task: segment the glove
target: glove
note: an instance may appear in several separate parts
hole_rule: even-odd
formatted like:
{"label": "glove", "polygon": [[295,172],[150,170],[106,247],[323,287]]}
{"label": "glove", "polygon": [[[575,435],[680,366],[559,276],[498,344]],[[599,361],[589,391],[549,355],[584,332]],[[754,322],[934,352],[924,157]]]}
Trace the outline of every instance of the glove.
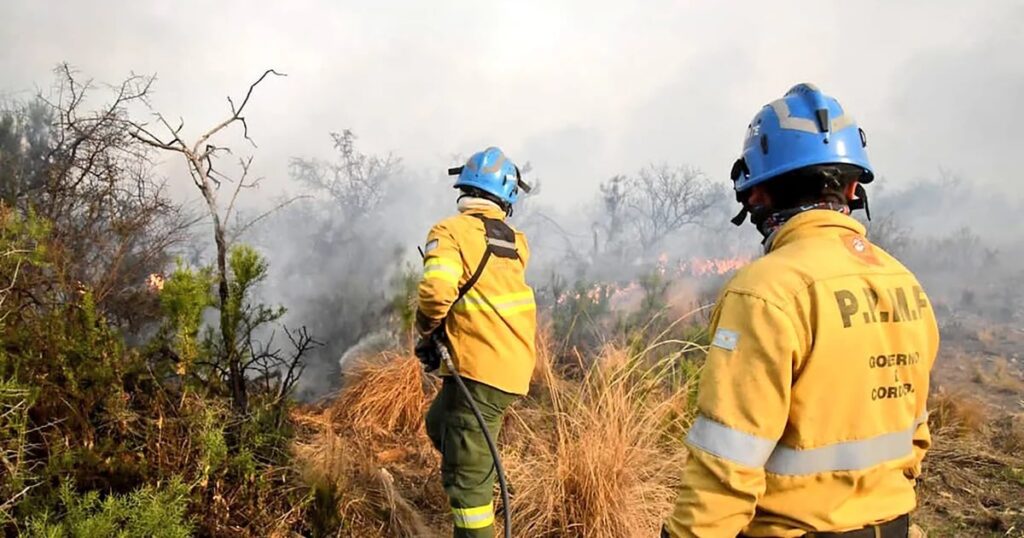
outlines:
{"label": "glove", "polygon": [[433,334],[423,337],[421,337],[415,346],[414,351],[416,356],[424,366],[425,372],[432,372],[438,369],[442,360],[440,347],[441,343],[439,339]]}

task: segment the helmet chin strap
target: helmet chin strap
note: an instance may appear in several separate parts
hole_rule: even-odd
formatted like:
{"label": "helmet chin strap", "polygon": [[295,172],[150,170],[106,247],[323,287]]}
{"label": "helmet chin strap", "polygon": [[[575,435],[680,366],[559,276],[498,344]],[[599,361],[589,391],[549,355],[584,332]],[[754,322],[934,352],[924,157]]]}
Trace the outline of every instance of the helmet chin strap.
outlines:
{"label": "helmet chin strap", "polygon": [[773,212],[771,208],[767,206],[750,206],[743,200],[743,206],[739,212],[730,221],[736,226],[741,226],[746,220],[749,214],[750,220],[762,233],[766,233],[762,229],[762,225],[772,216]]}
{"label": "helmet chin strap", "polygon": [[741,226],[747,218],[749,211],[744,203],[740,211],[729,221],[736,226]]}
{"label": "helmet chin strap", "polygon": [[871,218],[867,194],[866,190],[862,184],[858,183],[855,189],[855,194],[856,198],[848,202],[851,211],[859,209],[863,209],[869,222]]}
{"label": "helmet chin strap", "polygon": [[[729,221],[736,226],[740,226],[746,221],[748,214],[752,223],[765,235],[765,231],[761,230],[762,224],[774,216],[793,212],[798,213],[811,209],[818,208],[814,204],[791,210],[777,212],[773,213],[770,208],[763,206],[752,206],[748,205],[749,193],[737,193],[737,199],[742,205],[742,209]],[[855,198],[847,202],[848,212],[864,209],[868,222],[872,219],[866,190],[862,184],[858,183],[855,189]],[[833,204],[826,204],[828,208],[832,208]]]}

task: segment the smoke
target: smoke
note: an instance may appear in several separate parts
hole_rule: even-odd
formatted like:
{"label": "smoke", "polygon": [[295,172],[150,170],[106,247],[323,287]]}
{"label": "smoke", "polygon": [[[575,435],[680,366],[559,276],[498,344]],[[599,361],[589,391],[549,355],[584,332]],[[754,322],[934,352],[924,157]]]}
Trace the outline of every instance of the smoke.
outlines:
{"label": "smoke", "polygon": [[335,156],[326,160],[297,155],[291,162],[289,191],[285,198],[296,195],[302,198],[274,213],[250,239],[269,259],[272,273],[262,291],[264,301],[287,306],[284,323],[290,326],[306,325],[323,345],[311,354],[300,390],[308,396],[321,395],[338,384],[342,363],[352,357],[399,344],[403,313],[408,310],[408,280],[419,273],[416,246],[422,244],[431,223],[445,215],[446,180],[439,174],[421,173],[407,168],[398,156],[362,153],[354,133],[346,131],[324,136],[324,146],[333,147]]}
{"label": "smoke", "polygon": [[983,323],[1020,323],[1024,318],[1024,228],[1016,218],[1024,208],[1024,196],[1001,194],[973,184],[965,178],[940,171],[932,179],[918,180],[901,189],[882,189],[873,205],[876,220],[869,225],[869,237],[886,248],[915,272],[936,305],[940,322],[947,324],[970,318]]}
{"label": "smoke", "polygon": [[[401,343],[401,315],[409,297],[409,279],[418,279],[419,263],[417,251],[432,223],[455,212],[456,195],[444,170],[462,160],[456,156],[416,171],[393,156],[365,155],[353,146],[347,156],[339,150],[335,160],[318,161],[299,157],[292,162],[292,193],[308,196],[274,215],[252,239],[270,257],[271,278],[263,292],[267,301],[286,305],[288,325],[307,325],[324,345],[313,358],[302,385],[307,397],[322,394],[338,384],[342,362]],[[662,278],[704,282],[686,297],[708,297],[723,279],[700,277],[730,271],[741,261],[760,254],[760,235],[749,225],[738,228],[727,222],[737,208],[726,183],[689,166],[639,166],[633,171],[610,171],[574,200],[545,200],[543,170],[528,175],[539,187],[519,205],[510,221],[528,235],[533,255],[528,276],[544,306],[553,305],[576,284],[590,286],[584,293],[608,293],[613,305],[638,303],[635,295],[643,291],[644,276],[658,271]],[[1021,225],[1014,219],[1024,208],[1024,200],[973,186],[968,180],[937,169],[933,178],[916,180],[895,188],[884,175],[869,186],[874,220],[868,224],[871,236],[915,271],[938,305],[944,321],[971,314],[999,322],[1019,321],[1024,314]],[[693,181],[685,193],[702,201],[683,208],[693,217],[648,244],[636,221],[652,217],[628,198],[659,186],[636,180],[652,170],[661,170],[682,182]],[[374,181],[376,199],[361,206],[353,202],[359,181]],[[617,210],[609,194],[615,181],[641,191],[621,194]],[[309,182],[310,166],[320,173],[321,183]],[[364,169],[352,172],[352,162],[363,163]],[[390,161],[393,166],[369,166]]]}

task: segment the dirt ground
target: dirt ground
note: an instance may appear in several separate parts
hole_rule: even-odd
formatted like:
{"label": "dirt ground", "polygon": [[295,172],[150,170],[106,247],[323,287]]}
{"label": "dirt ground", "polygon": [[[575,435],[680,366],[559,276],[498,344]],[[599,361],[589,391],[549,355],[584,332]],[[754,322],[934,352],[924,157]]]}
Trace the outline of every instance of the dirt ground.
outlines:
{"label": "dirt ground", "polygon": [[922,500],[915,519],[934,537],[1024,537],[1024,328],[1012,325],[995,326],[978,320],[961,318],[945,324],[942,331],[942,348],[932,375],[932,410],[933,446],[925,462],[924,474],[919,485]]}

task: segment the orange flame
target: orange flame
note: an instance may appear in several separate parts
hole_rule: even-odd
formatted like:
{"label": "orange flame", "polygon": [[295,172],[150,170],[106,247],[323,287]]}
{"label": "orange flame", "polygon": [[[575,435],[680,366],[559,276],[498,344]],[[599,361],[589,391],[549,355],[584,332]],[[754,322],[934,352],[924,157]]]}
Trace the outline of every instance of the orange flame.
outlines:
{"label": "orange flame", "polygon": [[697,277],[709,275],[723,275],[729,273],[738,269],[750,262],[750,258],[740,257],[735,257],[731,258],[695,258],[690,260],[680,261],[678,267],[678,272],[683,275],[688,275]]}
{"label": "orange flame", "polygon": [[158,293],[162,291],[164,287],[165,280],[162,274],[154,273],[150,274],[146,280],[146,284],[147,290],[151,293]]}
{"label": "orange flame", "polygon": [[[668,254],[664,253],[657,258],[655,269],[659,275],[673,277],[692,277],[697,278],[715,275],[724,275],[735,271],[749,263],[752,258],[740,256],[728,258],[694,258],[687,260],[681,260],[670,269]],[[555,303],[561,305],[570,300],[579,300],[586,299],[593,303],[597,303],[603,298],[609,300],[613,305],[625,301],[641,292],[642,287],[639,281],[632,281],[625,284],[621,284],[613,282],[596,284],[585,290],[564,292],[555,298]]]}

